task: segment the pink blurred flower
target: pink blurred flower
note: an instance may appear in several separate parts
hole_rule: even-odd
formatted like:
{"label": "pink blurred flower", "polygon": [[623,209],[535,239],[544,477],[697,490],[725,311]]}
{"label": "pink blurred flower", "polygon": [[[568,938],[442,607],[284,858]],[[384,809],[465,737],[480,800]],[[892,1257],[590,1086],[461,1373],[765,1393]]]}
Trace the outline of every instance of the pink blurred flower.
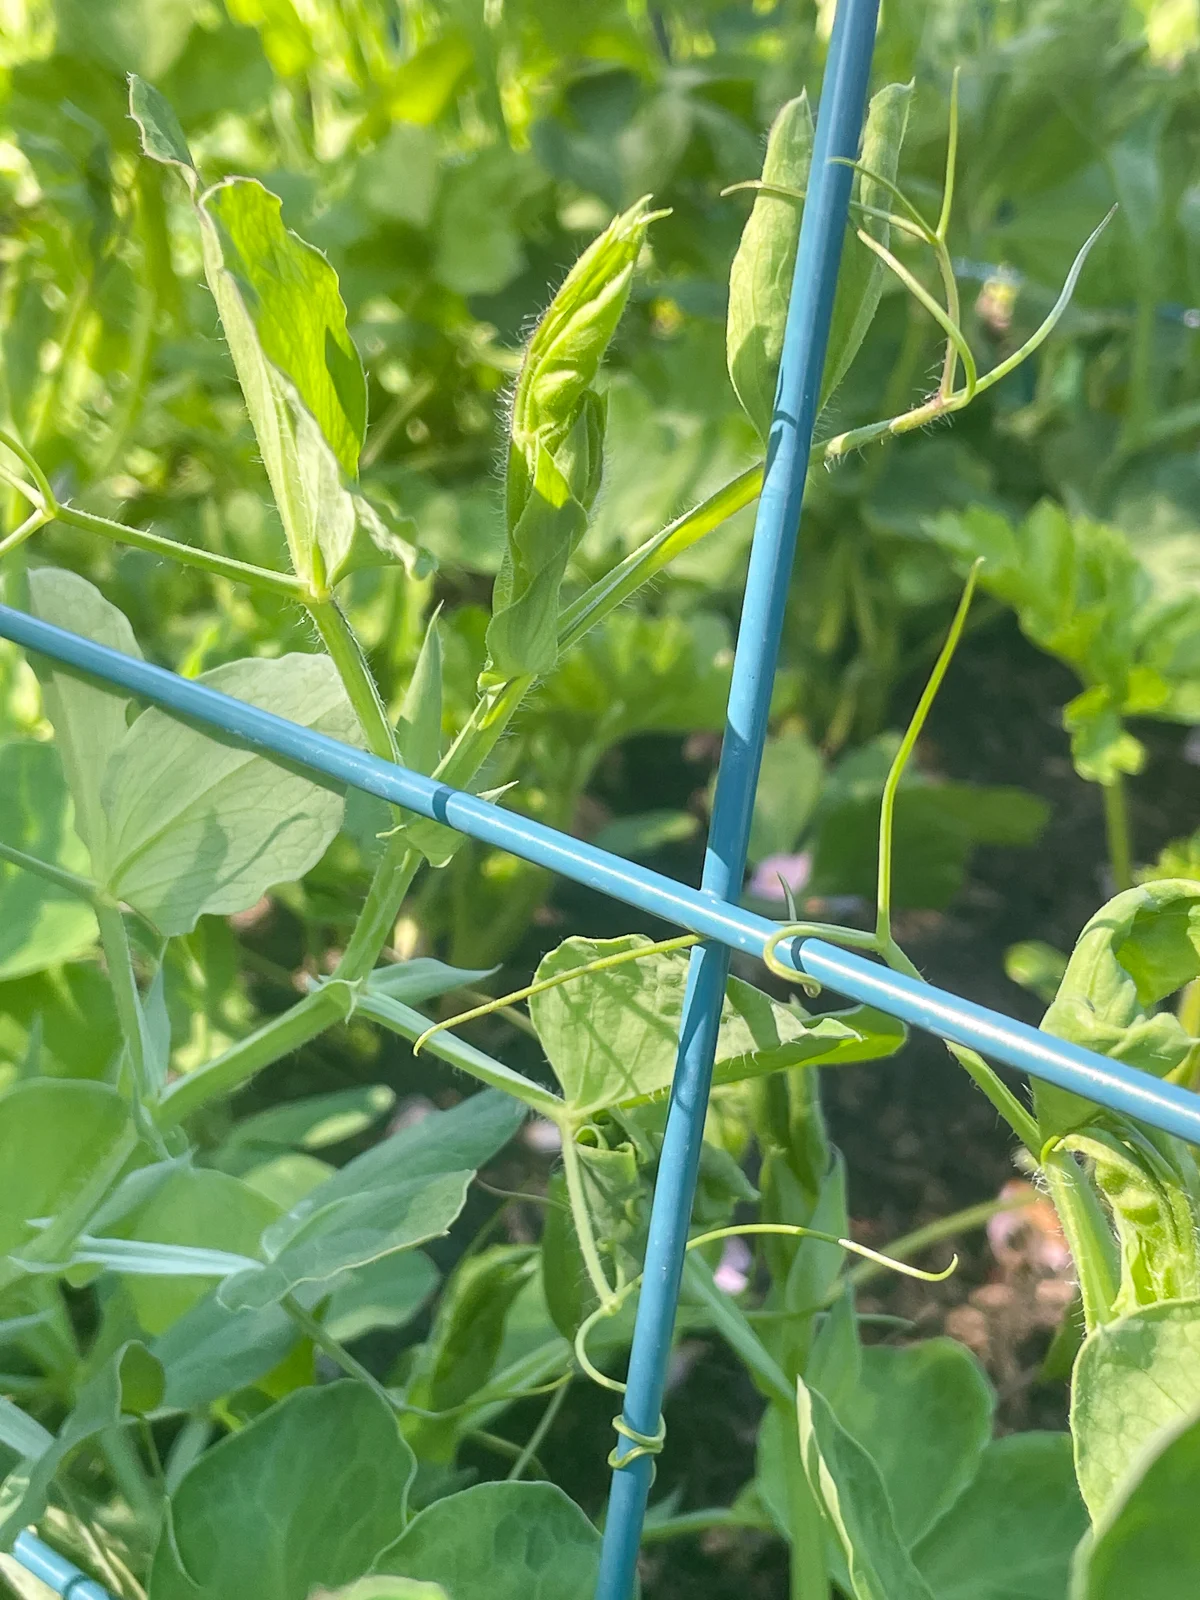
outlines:
{"label": "pink blurred flower", "polygon": [[756,867],[749,885],[750,892],[760,899],[777,902],[785,902],[784,883],[794,894],[800,892],[806,885],[811,874],[812,864],[811,853],[806,851],[795,854],[775,854],[765,857]]}

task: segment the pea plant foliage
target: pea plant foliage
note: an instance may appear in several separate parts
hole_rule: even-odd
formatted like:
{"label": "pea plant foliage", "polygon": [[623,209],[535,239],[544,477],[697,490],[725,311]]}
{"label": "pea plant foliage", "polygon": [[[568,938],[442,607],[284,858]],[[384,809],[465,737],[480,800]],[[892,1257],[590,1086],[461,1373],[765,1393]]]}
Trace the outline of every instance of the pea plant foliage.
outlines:
{"label": "pea plant foliage", "polygon": [[[521,992],[446,1015],[490,974],[390,951],[410,890],[452,865],[463,841],[445,826],[351,801],[299,772],[35,658],[39,704],[54,740],[15,739],[0,747],[0,972],[42,975],[98,949],[116,1032],[96,1028],[95,1061],[68,1070],[36,1017],[0,1099],[0,1551],[35,1524],[125,1600],[575,1600],[595,1582],[599,1536],[593,1520],[548,1478],[537,1454],[572,1383],[620,1389],[681,1015],[689,938],[564,939]],[[764,1398],[754,1478],[706,1524],[754,1529],[789,1546],[797,1600],[992,1600],[1179,1596],[1196,1570],[1194,1491],[1200,1464],[1200,1182],[1192,1149],[1066,1095],[1039,1090],[1028,1106],[975,1055],[958,1055],[1042,1171],[1080,1275],[1071,1433],[992,1437],[996,1394],[966,1349],[944,1338],[895,1348],[863,1344],[853,1274],[884,1265],[927,1280],[941,1275],[851,1242],[844,1163],[824,1131],[817,1070],[888,1057],[904,1042],[899,1024],[864,1007],[814,1013],[737,977],[728,983],[681,1310],[684,1325],[726,1341]],[[3,478],[28,510],[5,544],[10,598],[39,617],[137,657],[135,628],[99,586],[42,558],[41,534],[59,522],[105,547],[131,545],[306,616],[313,648],[224,661],[200,680],[239,699],[497,801],[495,752],[534,684],[621,622],[618,607],[758,494],[762,466],[752,465],[584,586],[572,563],[602,502],[607,414],[601,367],[660,219],[649,196],[618,212],[571,268],[528,341],[512,389],[503,507],[505,537],[470,710],[449,716],[446,639],[434,612],[403,696],[387,703],[343,603],[354,575],[385,565],[423,583],[431,567],[417,517],[369,495],[361,483],[368,391],[334,268],[283,223],[280,198],[249,177],[207,183],[167,100],[137,77],[129,90],[146,168],[185,211],[281,525],[288,566],[260,565],[71,506],[17,433],[0,432]],[[908,294],[946,339],[936,389],[919,406],[826,439],[813,456],[827,463],[961,410],[1042,344],[1063,314],[1096,234],[1085,240],[1045,321],[1022,347],[982,374],[963,329],[950,249],[957,111],[938,220],[929,221],[900,184],[912,85],[889,84],[871,100],[822,394],[826,402],[849,370],[887,288]],[[1200,977],[1200,885],[1160,877],[1121,894],[1085,929],[1043,1025],[1172,1082],[1195,1083],[1200,1043],[1163,1003]],[[167,992],[216,925],[307,876],[351,829],[368,836],[372,875],[358,918],[335,957],[287,1009],[256,1025],[182,1035]],[[767,432],[814,129],[803,95],[777,116],[730,278],[727,366],[736,396],[759,435]],[[454,1107],[389,1125],[394,1094],[381,1086],[294,1098],[245,1115],[233,1097],[267,1069],[346,1022],[394,1033],[456,1072]],[[456,1230],[476,1180],[533,1115],[562,1145],[537,1240],[500,1244]],[[882,789],[876,931],[789,923],[868,950],[912,974],[891,927],[893,822],[909,756],[965,620],[973,574],[951,636]],[[535,1080],[458,1036],[459,1023],[521,1002],[549,1070]],[[722,1240],[735,1232],[755,1239],[757,1276],[739,1295],[717,1285]],[[497,1432],[512,1406],[541,1395],[545,1410],[522,1445]],[[654,1508],[647,1539],[682,1537],[696,1524],[665,1499]],[[398,1360],[381,1372],[374,1340],[410,1329]],[[940,298],[899,251],[926,253]],[[322,1156],[350,1139],[358,1152],[338,1166]]]}

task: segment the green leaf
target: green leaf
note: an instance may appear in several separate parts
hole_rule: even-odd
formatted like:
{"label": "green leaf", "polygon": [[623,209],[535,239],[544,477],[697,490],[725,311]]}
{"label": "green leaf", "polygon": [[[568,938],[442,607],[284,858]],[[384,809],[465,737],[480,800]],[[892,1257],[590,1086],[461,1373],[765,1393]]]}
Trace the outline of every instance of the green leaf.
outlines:
{"label": "green leaf", "polygon": [[[405,1393],[407,1403],[429,1411],[447,1411],[470,1400],[491,1376],[503,1342],[506,1319],[515,1299],[536,1275],[540,1258],[535,1247],[503,1244],[466,1257],[454,1272],[439,1303],[431,1334],[416,1356]],[[451,1461],[459,1428],[456,1418],[438,1421],[408,1418],[405,1432],[420,1459]]]}
{"label": "green leaf", "polygon": [[460,969],[428,957],[418,957],[406,962],[398,962],[385,966],[376,967],[370,976],[369,985],[371,991],[410,1006],[421,1005],[426,1001],[459,988],[473,986],[493,975],[495,969]]}
{"label": "green leaf", "polygon": [[1095,1329],[1085,1341],[1076,1363],[1072,1392],[1071,1421],[1079,1486],[1094,1523],[1104,1522],[1124,1493],[1126,1480],[1157,1437],[1200,1408],[1200,1299],[1154,1305]]}
{"label": "green leaf", "polygon": [[[107,888],[140,911],[164,934],[189,933],[203,913],[233,914],[252,907],[270,886],[300,877],[318,861],[342,825],[342,797],[285,766],[152,708],[136,720],[112,754],[102,789],[110,836],[105,865]],[[232,662],[201,675],[202,684],[351,743],[358,737],[354,715],[332,661],[325,656],[291,655],[276,659]]]}
{"label": "green leaf", "polygon": [[1191,1591],[1200,1567],[1200,1520],[1196,1518],[1195,1493],[1200,1477],[1200,1417],[1194,1412],[1155,1437],[1103,1519],[1081,1545],[1072,1574],[1071,1600],[1175,1600]]}
{"label": "green leaf", "polygon": [[220,1149],[218,1160],[223,1169],[239,1177],[252,1167],[283,1152],[296,1150],[313,1151],[330,1147],[366,1132],[391,1110],[396,1101],[396,1092],[382,1083],[283,1102],[239,1121]]}
{"label": "green leaf", "polygon": [[130,115],[138,126],[144,152],[161,163],[176,165],[192,185],[196,180],[195,164],[187,144],[186,137],[173,108],[157,89],[136,74],[129,74]]}
{"label": "green leaf", "polygon": [[[590,973],[530,998],[530,1015],[571,1110],[580,1116],[613,1106],[637,1104],[662,1093],[670,1086],[678,1044],[687,961],[681,953],[655,953],[600,972]],[[891,1053],[902,1040],[899,1031],[865,1010],[810,1019],[734,979],[730,984],[718,1039],[715,1083],[726,1083],[810,1061],[831,1064]],[[637,934],[611,940],[568,939],[540,963],[535,977],[538,982],[605,957],[649,946],[651,941]]]}
{"label": "green leaf", "polygon": [[486,681],[501,681],[524,674],[549,672],[556,663],[560,587],[570,555],[581,538],[601,481],[604,408],[591,386],[625,306],[635,266],[649,227],[648,201],[643,200],[616,218],[582,255],[561,286],[529,342],[514,393],[506,485],[507,546],[493,594],[492,619],[488,627]]}
{"label": "green leaf", "polygon": [[577,1600],[593,1591],[598,1569],[600,1536],[581,1510],[559,1488],[547,1483],[483,1483],[435,1502],[416,1517],[400,1539],[379,1557],[375,1570],[442,1583],[453,1600]]}
{"label": "green leaf", "polygon": [[[46,713],[54,728],[65,776],[74,801],[75,825],[96,864],[106,856],[107,826],[100,799],[101,781],[110,757],[126,734],[129,700],[122,694],[96,685],[36,655],[32,659],[42,687]],[[73,573],[53,568],[37,568],[28,573],[29,610],[37,617],[139,659],[141,653],[125,615],[107,602],[93,585]]]}
{"label": "green leaf", "polygon": [[[17,1084],[0,1098],[0,1258],[15,1252],[52,1261],[68,1246],[134,1149],[134,1138],[128,1106],[119,1093],[108,1085],[83,1081],[36,1079]],[[56,1219],[50,1227],[39,1231],[32,1222],[46,1218]],[[4,1266],[0,1263],[0,1285],[5,1281]]]}
{"label": "green leaf", "polygon": [[411,769],[426,775],[433,773],[442,756],[442,655],[437,609],[430,618],[416,663],[400,709],[397,736],[403,763]]}
{"label": "green leaf", "polygon": [[[29,741],[0,744],[0,841],[50,864],[86,876],[89,858],[72,825],[71,806],[58,753],[51,745]],[[76,957],[90,948],[98,938],[94,915],[85,901],[25,868],[0,862],[0,981],[12,979]]]}
{"label": "green leaf", "polygon": [[991,1435],[995,1394],[977,1363],[964,1347],[949,1339],[937,1338],[902,1348],[874,1346],[862,1350],[862,1368],[851,1394],[837,1409],[838,1420],[873,1458],[892,1508],[895,1529],[902,1543],[910,1549],[951,1507],[975,1475]]}
{"label": "green leaf", "polygon": [[846,1562],[854,1600],[933,1600],[932,1592],[917,1570],[897,1530],[890,1501],[878,1467],[866,1450],[842,1427],[822,1395],[798,1381],[798,1417],[801,1452],[807,1480],[826,1517]]}
{"label": "green leaf", "polygon": [[435,1583],[428,1584],[403,1578],[391,1577],[376,1577],[364,1579],[336,1592],[322,1590],[314,1591],[312,1600],[451,1600],[443,1588]]}
{"label": "green leaf", "polygon": [[469,1097],[448,1111],[431,1112],[354,1158],[291,1210],[289,1227],[331,1202],[426,1177],[477,1169],[487,1163],[514,1135],[526,1116],[525,1109],[506,1094],[487,1090]]}
{"label": "green leaf", "polygon": [[[765,441],[769,433],[799,233],[801,200],[765,189],[757,194],[731,268],[727,336],[727,358],[730,378],[739,401]],[[784,104],[771,127],[762,173],[762,184],[800,194],[807,188],[814,136],[813,120],[806,93]]]}
{"label": "green leaf", "polygon": [[[1091,918],[1079,937],[1056,995],[1041,1024],[1046,1031],[1161,1077],[1187,1063],[1198,1046],[1173,1013],[1156,1009],[1161,1001],[1200,972],[1200,884],[1188,879],[1163,879],[1120,893]],[[1035,1090],[1035,1104],[1044,1135],[1058,1134],[1089,1121],[1095,1115],[1089,1101],[1040,1085]]]}
{"label": "green leaf", "polygon": [[78,1393],[74,1405],[50,1445],[35,1456],[27,1457],[0,1483],[0,1549],[8,1550],[22,1528],[41,1519],[55,1475],[81,1445],[119,1424],[124,1414],[143,1415],[156,1409],[162,1398],[162,1369],[144,1345],[135,1341],[122,1344]]}
{"label": "green leaf", "polygon": [[151,1350],[164,1369],[164,1404],[173,1410],[190,1411],[205,1407],[231,1393],[257,1382],[286,1359],[301,1337],[295,1323],[277,1304],[259,1311],[233,1312],[223,1307],[214,1289],[175,1322],[154,1343]]}
{"label": "green leaf", "polygon": [[[822,409],[839,385],[859,349],[874,318],[889,271],[884,262],[851,234],[844,245],[820,394]],[[882,178],[895,182],[913,94],[913,83],[885,85],[870,101],[863,139],[861,164]],[[856,177],[855,196],[861,205],[885,211],[893,210],[896,202],[887,187],[864,172]],[[885,219],[852,211],[851,222],[887,248],[890,241],[890,225]]]}
{"label": "green leaf", "polygon": [[[295,573],[321,591],[334,584],[356,563],[354,549],[359,511],[341,476],[355,480],[366,423],[366,383],[361,361],[349,335],[336,273],[322,254],[283,225],[280,199],[253,179],[231,177],[201,193],[191,179],[201,239],[205,275],[212,292],[284,528]],[[178,165],[172,142],[162,145],[160,117],[142,144],[147,156]]]}
{"label": "green leaf", "polygon": [[398,1329],[409,1324],[429,1299],[438,1285],[440,1274],[429,1257],[418,1249],[397,1255],[390,1255],[357,1269],[336,1285],[328,1300],[323,1319],[325,1329],[339,1342],[348,1343],[375,1329]]}
{"label": "green leaf", "polygon": [[405,1499],[416,1466],[387,1406],[362,1384],[341,1382],[299,1391],[201,1456],[171,1496],[168,1527],[160,1538],[150,1578],[149,1600],[231,1600],[232,1596],[254,1596],[254,1600],[308,1600],[314,1588],[344,1585],[364,1575],[403,1527]]}
{"label": "green leaf", "polygon": [[[279,1217],[279,1208],[237,1179],[217,1171],[200,1168],[173,1170],[123,1215],[108,1222],[97,1218],[92,1227],[121,1239],[148,1245],[181,1246],[229,1253],[235,1257],[257,1259],[261,1232]],[[150,1335],[159,1335],[207,1295],[211,1285],[189,1276],[172,1280],[165,1272],[148,1279],[142,1266],[139,1275],[126,1278],[126,1288],[142,1328]]]}
{"label": "green leaf", "polygon": [[254,180],[231,177],[207,190],[200,203],[219,237],[222,270],[235,282],[266,360],[290,382],[349,479],[357,476],[359,455],[365,431],[367,400],[365,376],[349,332],[336,274],[323,255],[283,225],[280,199]]}
{"label": "green leaf", "polygon": [[377,1185],[357,1193],[322,1199],[337,1180],[330,1180],[301,1202],[306,1212],[299,1218],[294,1211],[267,1230],[262,1242],[269,1259],[264,1266],[227,1278],[217,1296],[229,1310],[259,1310],[306,1286],[330,1283],[341,1274],[445,1234],[462,1209],[473,1172],[461,1171]]}
{"label": "green leaf", "polygon": [[1064,1434],[1027,1432],[989,1442],[974,1480],[912,1552],[915,1564],[938,1600],[1063,1600],[1072,1553],[1088,1521],[1074,1481],[1069,1441]]}

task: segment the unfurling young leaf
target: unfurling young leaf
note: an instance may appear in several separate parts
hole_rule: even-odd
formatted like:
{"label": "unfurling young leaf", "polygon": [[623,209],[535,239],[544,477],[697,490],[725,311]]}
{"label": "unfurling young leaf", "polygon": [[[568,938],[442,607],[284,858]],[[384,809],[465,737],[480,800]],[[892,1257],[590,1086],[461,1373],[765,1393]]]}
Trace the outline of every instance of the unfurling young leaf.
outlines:
{"label": "unfurling young leaf", "polygon": [[286,536],[294,571],[321,596],[357,567],[398,557],[411,567],[420,560],[403,532],[387,526],[377,509],[350,488],[357,478],[367,416],[366,378],[350,334],[336,273],[324,256],[283,225],[280,199],[255,180],[233,176],[203,190],[171,108],[153,88],[134,76],[130,83],[131,112],[140,129],[145,155],[181,170],[191,192],[200,228],[204,274],[214,298]]}
{"label": "unfurling young leaf", "polygon": [[[785,104],[771,128],[760,187],[731,269],[726,352],[730,377],[741,404],[765,441],[769,433],[800,230],[803,194],[808,185],[814,135],[813,120],[805,94]],[[820,394],[822,407],[846,373],[874,317],[881,296],[886,269],[880,258],[852,237],[845,242]],[[855,181],[857,205],[887,211],[892,200],[883,180],[895,180],[912,94],[912,85],[890,84],[871,99],[863,142],[863,165],[877,176],[862,175]],[[888,221],[867,211],[861,218],[864,230],[886,248],[890,231]]]}
{"label": "unfurling young leaf", "polygon": [[730,378],[742,406],[765,440],[769,430],[799,233],[801,194],[807,188],[814,136],[813,118],[805,93],[784,105],[770,131],[762,175],[763,191],[757,195],[731,269],[727,337],[727,355]]}
{"label": "unfurling young leaf", "polygon": [[487,632],[489,659],[483,676],[488,683],[550,670],[556,662],[560,587],[571,554],[586,528],[587,514],[599,489],[603,457],[604,407],[592,386],[625,306],[633,274],[652,217],[646,198],[616,218],[582,255],[555,296],[527,348],[514,395],[505,494],[507,545],[493,595],[493,616]]}

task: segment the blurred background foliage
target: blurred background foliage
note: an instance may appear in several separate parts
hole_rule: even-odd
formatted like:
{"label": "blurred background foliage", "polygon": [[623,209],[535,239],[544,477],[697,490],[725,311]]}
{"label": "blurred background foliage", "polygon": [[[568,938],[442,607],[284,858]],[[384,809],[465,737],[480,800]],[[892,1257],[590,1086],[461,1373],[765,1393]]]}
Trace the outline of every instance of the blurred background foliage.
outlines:
{"label": "blurred background foliage", "polygon": [[[415,526],[430,570],[372,569],[349,580],[346,604],[393,710],[404,694],[431,609],[442,605],[447,735],[473,705],[490,589],[504,545],[500,481],[506,397],[524,337],[573,258],[618,209],[649,192],[663,208],[607,365],[608,455],[601,499],[570,576],[579,587],[756,458],[757,441],[725,377],[726,280],[751,199],[721,191],[758,174],[769,120],[803,85],[816,94],[833,7],[828,0],[567,4],[554,0],[0,0],[0,414],[45,466],[59,499],[266,566],[282,563],[283,538],[202,273],[193,213],[175,179],[137,156],[123,75],[145,74],[174,105],[206,180],[249,173],[282,198],[285,221],[331,259],[370,380],[363,486]],[[1075,251],[1115,199],[1122,209],[1089,260],[1070,310],[1045,348],[951,424],[876,448],[812,479],[755,829],[752,895],[783,914],[783,884],[852,918],[873,883],[875,809],[890,752],[974,555],[992,556],[973,623],[980,638],[1014,615],[1027,638],[1075,674],[1049,680],[1076,733],[1076,771],[1113,797],[1146,756],[1128,718],[1165,718],[1179,748],[1200,712],[1200,38],[1196,0],[885,0],[875,79],[918,85],[900,170],[914,200],[937,210],[952,69],[962,67],[962,136],[952,248],[981,369],[1014,350],[1049,310]],[[516,784],[504,802],[684,876],[696,870],[753,513],[743,512],[688,552],[649,593],[584,642],[538,689],[493,761],[489,784]],[[377,840],[370,808],[351,806],[346,831],[320,868],[235,929],[209,919],[170,955],[179,1067],[293,995],[291,973],[322,968],[354,919]],[[127,612],[147,655],[191,675],[237,656],[318,648],[298,610],[59,525],[38,536],[38,556],[87,573]],[[397,952],[435,951],[461,966],[529,965],[555,938],[545,874],[471,844],[440,874],[427,873],[395,933]],[[899,906],[930,913],[954,902],[977,846],[1028,846],[1046,823],[1046,801],[1012,788],[949,781],[928,748],[897,810]],[[37,949],[0,947],[0,1075],[16,1066],[36,1026],[53,1070],[100,1075],[112,1049],[87,922],[62,916]],[[941,338],[927,315],[892,281],[863,350],[820,425],[824,436],[903,410],[934,385]],[[0,735],[17,743],[46,737],[29,672],[0,650]],[[21,915],[16,871],[0,867],[0,912]],[[1112,835],[1125,824],[1109,803],[1111,871],[1129,872]],[[1133,865],[1152,857],[1167,837],[1135,839]]]}

